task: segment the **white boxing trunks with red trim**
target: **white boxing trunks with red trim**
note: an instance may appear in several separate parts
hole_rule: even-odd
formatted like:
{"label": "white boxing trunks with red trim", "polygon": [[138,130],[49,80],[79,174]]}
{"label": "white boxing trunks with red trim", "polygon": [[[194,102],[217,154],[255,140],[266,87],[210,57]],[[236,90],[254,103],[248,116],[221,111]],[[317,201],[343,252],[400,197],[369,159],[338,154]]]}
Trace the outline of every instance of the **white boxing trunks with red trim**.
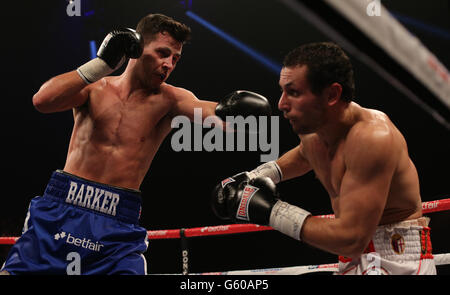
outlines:
{"label": "white boxing trunks with red trim", "polygon": [[364,253],[358,258],[353,259],[340,256],[339,260],[338,271],[334,274],[349,275],[367,275],[371,274],[408,275],[436,275],[436,268],[432,253],[432,249],[430,237],[429,217],[422,217],[417,219],[404,221],[397,223],[380,226],[377,228],[372,240]]}

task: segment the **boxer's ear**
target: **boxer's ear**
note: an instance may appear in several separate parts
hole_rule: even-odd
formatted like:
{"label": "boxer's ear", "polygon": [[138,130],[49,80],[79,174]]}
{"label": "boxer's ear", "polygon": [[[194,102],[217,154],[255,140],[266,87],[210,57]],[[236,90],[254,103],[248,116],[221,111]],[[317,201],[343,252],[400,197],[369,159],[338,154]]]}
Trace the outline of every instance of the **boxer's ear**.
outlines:
{"label": "boxer's ear", "polygon": [[335,105],[340,99],[342,94],[342,87],[340,83],[334,82],[323,90],[323,94],[324,96],[327,100],[328,105],[331,106]]}

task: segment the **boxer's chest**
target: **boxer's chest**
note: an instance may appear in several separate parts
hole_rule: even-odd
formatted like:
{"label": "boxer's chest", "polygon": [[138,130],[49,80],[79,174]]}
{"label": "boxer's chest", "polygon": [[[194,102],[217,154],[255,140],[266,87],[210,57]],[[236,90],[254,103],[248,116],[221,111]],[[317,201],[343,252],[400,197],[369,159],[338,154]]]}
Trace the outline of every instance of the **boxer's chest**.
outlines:
{"label": "boxer's chest", "polygon": [[309,138],[304,144],[305,147],[304,152],[316,176],[323,185],[331,197],[337,197],[339,194],[342,181],[345,170],[345,166],[343,152],[344,142],[340,143],[336,147],[332,148],[327,147],[326,145],[317,138]]}
{"label": "boxer's chest", "polygon": [[100,95],[92,96],[90,102],[90,108],[89,112],[92,119],[98,129],[102,130],[105,134],[110,133],[124,137],[135,136],[133,137],[145,138],[151,133],[169,111],[171,106],[170,101],[164,98],[162,94],[149,96],[139,95],[124,98],[120,97],[111,91],[105,91]]}

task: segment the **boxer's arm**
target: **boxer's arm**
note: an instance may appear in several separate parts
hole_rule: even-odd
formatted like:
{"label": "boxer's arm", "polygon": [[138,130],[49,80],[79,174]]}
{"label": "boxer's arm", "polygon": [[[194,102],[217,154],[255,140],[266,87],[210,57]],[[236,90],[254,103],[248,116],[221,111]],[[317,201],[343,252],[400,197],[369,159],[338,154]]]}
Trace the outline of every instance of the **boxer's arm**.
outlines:
{"label": "boxer's arm", "polygon": [[116,71],[124,63],[127,58],[137,58],[142,54],[143,46],[143,40],[140,35],[135,30],[127,28],[122,28],[111,32],[106,36],[97,53],[97,57],[80,66],[77,70],[62,74],[54,77],[42,85],[38,92],[33,97],[33,103],[36,109],[45,113],[64,111],[80,106],[85,103],[89,96],[89,87],[85,87]]}
{"label": "boxer's arm", "polygon": [[353,148],[348,148],[344,153],[344,159],[346,166],[346,171],[343,177],[338,198],[338,211],[335,219],[325,219],[309,217],[305,220],[301,233],[301,240],[315,247],[332,253],[349,257],[356,257],[363,253],[374,233],[381,219],[386,203],[391,181],[396,165],[398,153],[391,133],[387,131],[377,131],[353,136],[352,142],[346,143]]}
{"label": "boxer's arm", "polygon": [[198,99],[192,92],[185,89],[176,87],[170,86],[172,88],[170,92],[171,96],[175,99],[175,104],[170,113],[172,117],[180,115],[188,117],[192,122],[194,119],[194,113],[195,109],[201,109],[202,121],[207,117],[215,115],[215,109],[217,105],[217,102],[202,100]]}
{"label": "boxer's arm", "polygon": [[303,145],[301,142],[298,146],[287,152],[283,155],[276,161],[281,171],[283,177],[281,181],[289,180],[290,179],[304,175],[312,169],[309,163],[303,153]]}
{"label": "boxer's arm", "polygon": [[33,104],[38,111],[45,113],[59,112],[72,109],[72,108],[80,106],[85,103],[89,96],[89,88],[76,71],[72,71],[54,77],[43,84],[39,90],[33,97]]}
{"label": "boxer's arm", "polygon": [[[169,114],[170,117],[181,116],[187,117],[190,121],[199,120],[200,118],[202,124],[206,118],[209,117],[211,121],[210,120],[209,124],[215,124],[210,126],[216,126],[226,131],[226,122],[222,121],[220,118],[215,115],[215,109],[218,103],[210,101],[202,100],[198,99],[192,92],[185,89],[172,86],[168,86],[170,87],[169,94],[174,100],[175,102],[173,107]],[[199,118],[195,118],[196,112]]]}
{"label": "boxer's arm", "polygon": [[312,170],[312,169],[307,160],[304,156],[303,151],[303,145],[301,142],[299,145],[286,153],[279,158],[275,161],[271,161],[260,165],[251,171],[246,174],[251,179],[259,177],[268,177],[276,184],[280,182],[301,176]]}
{"label": "boxer's arm", "polygon": [[202,118],[203,120],[209,117],[213,119],[207,123],[221,126],[224,130],[233,131],[231,120],[228,127],[226,120],[230,117],[241,116],[245,117],[250,116],[271,116],[271,108],[267,99],[261,95],[250,91],[242,90],[234,91],[223,98],[217,103],[198,99],[189,91],[179,88],[174,88],[176,91],[175,98],[176,102],[173,113],[177,115],[184,115],[188,117],[192,120],[195,114],[195,109],[202,109]]}
{"label": "boxer's arm", "polygon": [[303,146],[301,143],[300,145],[289,151],[275,161],[266,162],[258,166],[250,172],[244,172],[247,178],[251,180],[260,177],[267,177],[271,179],[275,184],[286,180],[304,175],[312,169],[307,160],[303,155]]}

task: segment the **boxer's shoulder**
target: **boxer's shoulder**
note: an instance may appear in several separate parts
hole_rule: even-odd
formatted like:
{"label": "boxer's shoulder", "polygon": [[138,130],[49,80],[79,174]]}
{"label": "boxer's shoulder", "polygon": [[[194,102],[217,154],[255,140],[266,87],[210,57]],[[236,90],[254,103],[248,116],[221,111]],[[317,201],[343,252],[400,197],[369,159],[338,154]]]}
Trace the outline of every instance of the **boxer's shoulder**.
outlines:
{"label": "boxer's shoulder", "polygon": [[398,139],[398,133],[387,115],[377,110],[372,109],[358,108],[357,113],[357,118],[349,130],[345,138],[345,142],[343,151],[346,161],[353,159],[387,159],[396,154],[396,151],[400,151],[400,142]]}
{"label": "boxer's shoulder", "polygon": [[162,95],[168,99],[173,100],[174,102],[183,100],[188,99],[195,99],[195,95],[190,91],[184,88],[171,85],[172,84],[163,83],[160,88]]}
{"label": "boxer's shoulder", "polygon": [[349,130],[347,136],[347,140],[352,141],[360,141],[363,139],[371,140],[375,140],[380,139],[380,140],[387,139],[392,136],[395,128],[388,116],[384,113],[378,110],[373,109],[363,108],[357,105],[354,109],[354,118],[353,124]]}

